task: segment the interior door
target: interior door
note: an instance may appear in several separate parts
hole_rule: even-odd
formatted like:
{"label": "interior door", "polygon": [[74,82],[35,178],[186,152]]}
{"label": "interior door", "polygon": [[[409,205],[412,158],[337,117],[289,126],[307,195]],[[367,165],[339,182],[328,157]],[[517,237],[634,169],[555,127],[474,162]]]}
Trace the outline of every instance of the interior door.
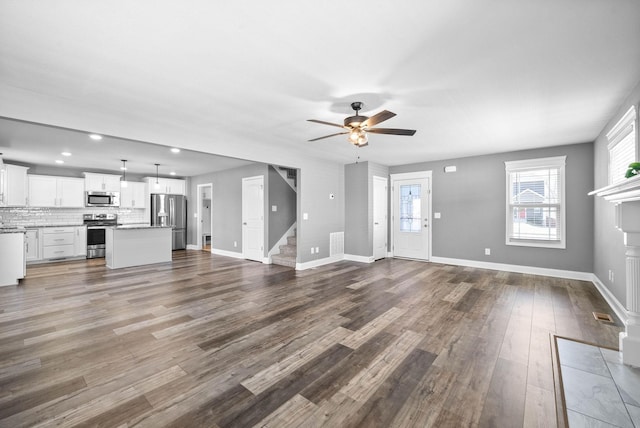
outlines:
{"label": "interior door", "polygon": [[393,180],[394,215],[393,222],[393,256],[424,260],[429,260],[429,217],[429,178],[425,177]]}
{"label": "interior door", "polygon": [[264,257],[264,176],[257,176],[242,179],[242,227],[243,258],[258,261],[262,262]]}
{"label": "interior door", "polygon": [[386,257],[387,253],[387,188],[387,178],[375,176],[373,178],[373,252],[374,260],[378,260]]}

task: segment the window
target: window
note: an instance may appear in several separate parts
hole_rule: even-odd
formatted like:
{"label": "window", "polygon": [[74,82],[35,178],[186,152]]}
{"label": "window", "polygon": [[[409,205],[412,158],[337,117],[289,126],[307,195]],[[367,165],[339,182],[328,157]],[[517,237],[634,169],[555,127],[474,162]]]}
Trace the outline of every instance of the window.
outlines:
{"label": "window", "polygon": [[506,244],[525,246],[559,248],[565,248],[565,198],[564,194],[565,166],[566,156],[517,161],[505,162],[506,176],[506,220]]}
{"label": "window", "polygon": [[609,184],[615,184],[625,180],[625,174],[630,163],[638,161],[638,150],[636,140],[636,130],[637,126],[636,121],[637,116],[635,106],[632,106],[627,112],[607,134],[609,155]]}
{"label": "window", "polygon": [[410,185],[400,185],[400,232],[420,233],[422,229],[421,200],[421,188],[420,184],[414,184]]}

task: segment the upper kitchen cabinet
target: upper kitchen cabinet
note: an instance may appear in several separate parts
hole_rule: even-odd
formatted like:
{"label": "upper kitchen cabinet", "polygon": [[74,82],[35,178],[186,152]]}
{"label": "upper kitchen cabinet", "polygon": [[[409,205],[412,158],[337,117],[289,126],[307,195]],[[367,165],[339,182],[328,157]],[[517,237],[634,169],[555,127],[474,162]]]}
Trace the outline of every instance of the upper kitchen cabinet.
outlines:
{"label": "upper kitchen cabinet", "polygon": [[71,208],[78,207],[84,207],[84,189],[85,179],[77,178],[35,175],[29,175],[28,179],[29,185],[29,205],[35,207],[67,207]]}
{"label": "upper kitchen cabinet", "polygon": [[148,186],[149,193],[151,194],[158,193],[169,194],[186,195],[186,180],[178,179],[159,178],[153,177],[146,177],[145,180]]}
{"label": "upper kitchen cabinet", "polygon": [[127,187],[121,186],[120,205],[121,208],[146,208],[146,196],[145,189],[146,185],[142,182],[127,182]]}
{"label": "upper kitchen cabinet", "polygon": [[86,191],[121,192],[120,175],[92,173],[85,172],[85,182],[84,186]]}
{"label": "upper kitchen cabinet", "polygon": [[27,205],[27,198],[28,194],[27,185],[27,167],[7,164],[0,165],[0,206],[23,207]]}

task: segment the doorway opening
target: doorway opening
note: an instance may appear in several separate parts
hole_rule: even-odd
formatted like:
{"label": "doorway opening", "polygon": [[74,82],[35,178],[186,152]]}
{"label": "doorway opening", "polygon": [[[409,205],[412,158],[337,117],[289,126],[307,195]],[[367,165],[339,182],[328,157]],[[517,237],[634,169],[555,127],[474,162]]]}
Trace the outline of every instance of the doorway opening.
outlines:
{"label": "doorway opening", "polygon": [[213,215],[212,204],[212,183],[202,184],[197,185],[197,202],[198,206],[197,233],[197,247],[202,250],[211,252]]}

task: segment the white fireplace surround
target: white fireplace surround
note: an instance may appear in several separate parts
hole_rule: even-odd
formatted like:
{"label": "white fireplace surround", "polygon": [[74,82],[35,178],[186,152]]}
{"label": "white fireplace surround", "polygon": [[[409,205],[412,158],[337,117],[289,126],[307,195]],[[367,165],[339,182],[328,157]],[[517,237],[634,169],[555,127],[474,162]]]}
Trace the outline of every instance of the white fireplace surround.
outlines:
{"label": "white fireplace surround", "polygon": [[589,195],[595,195],[615,204],[615,226],[624,233],[626,271],[626,282],[625,331],[620,333],[619,345],[624,363],[633,366],[640,367],[640,176],[636,176],[622,182],[604,187],[590,192]]}

